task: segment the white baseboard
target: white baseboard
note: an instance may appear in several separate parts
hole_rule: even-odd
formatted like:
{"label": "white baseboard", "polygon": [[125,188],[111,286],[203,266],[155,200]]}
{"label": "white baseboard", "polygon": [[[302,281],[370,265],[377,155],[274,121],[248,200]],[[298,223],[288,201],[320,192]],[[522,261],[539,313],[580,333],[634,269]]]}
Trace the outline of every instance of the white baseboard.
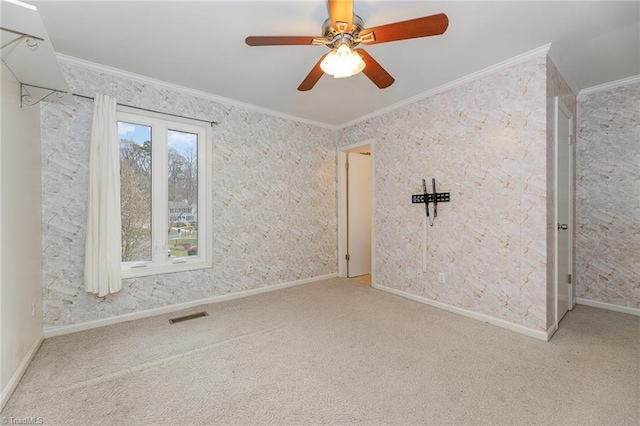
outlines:
{"label": "white baseboard", "polygon": [[547,337],[546,339],[548,342],[558,329],[558,328],[557,324],[552,324],[549,328],[546,333]]}
{"label": "white baseboard", "polygon": [[44,339],[44,335],[40,335],[33,343],[14,374],[0,394],[0,412],[2,411],[18,384],[38,350]]}
{"label": "white baseboard", "polygon": [[576,298],[577,304],[610,310],[633,315],[640,316],[640,309],[622,306],[608,303],[595,301],[581,298]]}
{"label": "white baseboard", "polygon": [[338,277],[336,273],[313,277],[259,288],[201,299],[127,314],[107,318],[73,325],[44,329],[44,337],[48,338],[115,324],[164,314],[182,310],[197,306],[214,303],[218,303],[226,301],[278,290],[286,288]]}
{"label": "white baseboard", "polygon": [[545,341],[550,340],[549,331],[540,331],[506,321],[493,317],[453,306],[415,295],[391,288],[379,285],[373,285],[374,288],[402,297],[412,300],[434,307],[458,314],[507,329],[534,338]]}

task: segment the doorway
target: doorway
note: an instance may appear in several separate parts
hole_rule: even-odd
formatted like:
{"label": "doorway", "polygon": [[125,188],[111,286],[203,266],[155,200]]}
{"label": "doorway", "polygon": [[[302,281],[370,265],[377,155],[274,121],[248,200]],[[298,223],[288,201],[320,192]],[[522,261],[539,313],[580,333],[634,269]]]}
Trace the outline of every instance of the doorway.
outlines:
{"label": "doorway", "polygon": [[338,154],[338,238],[339,276],[353,278],[365,284],[373,285],[373,271],[374,267],[373,252],[373,217],[372,213],[373,199],[373,141],[369,141],[340,148]]}
{"label": "doorway", "polygon": [[573,277],[573,238],[574,234],[573,223],[573,140],[573,115],[565,105],[556,96],[555,101],[556,120],[555,125],[556,168],[555,172],[556,182],[556,209],[555,246],[556,252],[555,285],[556,289],[555,324],[556,330],[559,323],[567,312],[572,309]]}

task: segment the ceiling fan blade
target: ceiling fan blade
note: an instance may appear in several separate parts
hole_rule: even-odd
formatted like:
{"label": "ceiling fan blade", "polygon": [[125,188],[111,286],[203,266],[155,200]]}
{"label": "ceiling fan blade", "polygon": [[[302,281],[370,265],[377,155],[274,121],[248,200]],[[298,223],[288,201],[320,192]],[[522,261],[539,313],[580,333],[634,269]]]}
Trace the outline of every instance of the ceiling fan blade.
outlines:
{"label": "ceiling fan blade", "polygon": [[312,45],[313,40],[319,37],[297,36],[250,36],[245,39],[246,44],[250,46],[258,46],[281,45]]}
{"label": "ceiling fan blade", "polygon": [[298,88],[299,91],[307,91],[312,89],[322,76],[324,73],[321,68],[320,65],[322,61],[327,55],[329,53],[325,53],[319,60],[306,77],[302,82]]}
{"label": "ceiling fan blade", "polygon": [[[439,14],[403,21],[362,30],[359,35],[363,40],[362,43],[368,45],[407,39],[424,37],[443,34],[446,30],[449,22],[447,16],[443,13]],[[373,32],[374,37],[366,37]]]}
{"label": "ceiling fan blade", "polygon": [[[352,30],[353,16],[353,0],[327,0],[327,4],[330,17],[333,28],[339,31],[349,32]],[[346,26],[343,24],[338,23],[346,23]]]}
{"label": "ceiling fan blade", "polygon": [[367,52],[362,49],[355,49],[355,52],[359,53],[362,57],[366,65],[363,71],[362,71],[378,88],[383,89],[388,87],[394,83],[395,79],[374,59]]}

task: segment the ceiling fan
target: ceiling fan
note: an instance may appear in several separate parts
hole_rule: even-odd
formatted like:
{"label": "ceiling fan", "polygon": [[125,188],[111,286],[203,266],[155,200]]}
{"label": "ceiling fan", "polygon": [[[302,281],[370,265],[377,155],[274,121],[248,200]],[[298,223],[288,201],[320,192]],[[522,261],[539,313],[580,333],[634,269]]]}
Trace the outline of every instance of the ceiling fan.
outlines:
{"label": "ceiling fan", "polygon": [[349,77],[362,71],[378,88],[382,89],[390,86],[396,80],[362,48],[353,49],[360,44],[370,45],[388,42],[443,34],[448,26],[448,17],[443,13],[364,29],[364,21],[353,12],[353,0],[327,0],[329,17],[322,25],[322,37],[304,36],[248,36],[245,41],[249,46],[298,45],[324,45],[332,50],[323,55],[297,89],[304,92],[312,89],[325,72],[337,78]]}

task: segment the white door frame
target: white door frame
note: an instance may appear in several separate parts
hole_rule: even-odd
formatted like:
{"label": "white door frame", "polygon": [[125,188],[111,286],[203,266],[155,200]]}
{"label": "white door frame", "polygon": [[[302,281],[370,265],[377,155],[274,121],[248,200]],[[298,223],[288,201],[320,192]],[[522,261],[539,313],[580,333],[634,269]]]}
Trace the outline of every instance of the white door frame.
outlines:
{"label": "white door frame", "polygon": [[375,280],[375,222],[374,218],[375,204],[375,183],[374,179],[375,173],[375,139],[370,139],[365,141],[341,147],[337,149],[338,204],[338,277],[347,277],[347,263],[346,259],[347,235],[347,184],[345,164],[348,152],[356,151],[366,147],[370,148],[371,156],[371,216],[371,282],[373,287]]}
{"label": "white door frame", "polygon": [[554,219],[553,227],[554,231],[554,282],[555,286],[554,299],[554,316],[555,330],[557,330],[559,322],[558,315],[558,299],[559,295],[558,272],[558,228],[557,230],[558,218],[557,212],[558,206],[558,162],[559,128],[560,112],[562,111],[569,118],[569,131],[571,139],[571,147],[569,150],[569,168],[568,172],[569,178],[569,213],[568,217],[569,237],[569,253],[568,257],[571,273],[571,282],[569,285],[569,304],[568,309],[572,310],[575,304],[573,298],[573,288],[575,281],[575,274],[574,255],[573,250],[575,237],[574,226],[574,196],[575,190],[574,181],[575,157],[574,159],[575,141],[576,139],[574,129],[575,118],[573,114],[562,102],[556,95],[554,100],[555,106],[554,163],[554,185],[555,190]]}

